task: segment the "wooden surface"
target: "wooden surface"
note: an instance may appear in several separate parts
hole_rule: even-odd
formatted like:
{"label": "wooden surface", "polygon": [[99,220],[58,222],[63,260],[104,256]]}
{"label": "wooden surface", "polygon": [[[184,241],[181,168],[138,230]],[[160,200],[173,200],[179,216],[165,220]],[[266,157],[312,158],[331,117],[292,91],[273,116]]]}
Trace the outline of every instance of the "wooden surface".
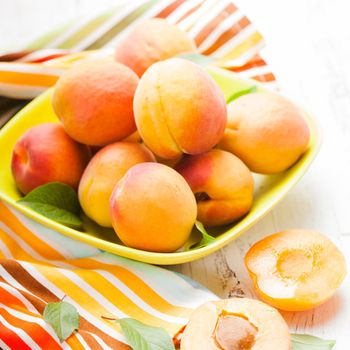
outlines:
{"label": "wooden surface", "polygon": [[[249,16],[264,35],[268,46],[263,53],[274,69],[284,93],[297,102],[305,106],[317,116],[323,128],[323,144],[320,154],[308,173],[291,193],[267,216],[239,239],[220,251],[202,260],[172,268],[192,277],[222,297],[233,296],[255,296],[243,263],[243,257],[251,244],[270,233],[289,228],[307,228],[319,230],[327,235],[342,249],[349,262],[350,252],[350,26],[349,22],[350,4],[349,0],[237,0],[236,2]],[[114,4],[116,0],[0,0],[0,48],[20,45],[39,34],[49,30],[53,26],[80,15],[90,14]],[[350,349],[347,338],[350,324],[350,284],[348,278],[333,299],[315,310],[303,313],[284,313],[292,331],[309,333],[337,340],[336,350]]]}

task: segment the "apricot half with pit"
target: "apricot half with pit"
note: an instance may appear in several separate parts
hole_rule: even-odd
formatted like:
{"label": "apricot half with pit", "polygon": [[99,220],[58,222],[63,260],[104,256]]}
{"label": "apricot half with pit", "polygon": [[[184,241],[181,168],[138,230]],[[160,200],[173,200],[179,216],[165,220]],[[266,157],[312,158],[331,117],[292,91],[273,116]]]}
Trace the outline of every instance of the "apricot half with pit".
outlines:
{"label": "apricot half with pit", "polygon": [[201,306],[192,313],[188,324],[185,329],[181,342],[181,350],[270,350],[274,349],[283,350],[290,350],[290,337],[287,324],[277,310],[259,301],[246,298],[233,298],[224,300],[209,302]]}
{"label": "apricot half with pit", "polygon": [[339,287],[346,275],[346,265],[344,256],[332,242],[325,236],[317,232],[308,230],[295,229],[280,232],[269,236],[254,244],[245,256],[245,263],[253,282],[256,291],[261,299],[269,304],[282,310],[291,311],[301,311],[313,308],[323,303],[331,297]]}

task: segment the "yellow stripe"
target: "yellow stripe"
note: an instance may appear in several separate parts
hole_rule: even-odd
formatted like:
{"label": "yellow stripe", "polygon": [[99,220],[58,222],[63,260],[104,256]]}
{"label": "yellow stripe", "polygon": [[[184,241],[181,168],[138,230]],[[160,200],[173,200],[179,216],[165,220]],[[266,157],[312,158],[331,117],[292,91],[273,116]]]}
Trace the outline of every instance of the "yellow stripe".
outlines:
{"label": "yellow stripe", "polygon": [[233,48],[226,54],[220,58],[219,62],[225,63],[225,60],[230,60],[235,59],[242,55],[250,49],[258,44],[258,43],[263,41],[263,38],[259,32],[255,32],[252,34],[246,39],[241,43]]}
{"label": "yellow stripe", "polygon": [[18,218],[0,201],[0,221],[2,221],[14,232],[24,241],[34,249],[34,250],[39,251],[42,256],[47,259],[64,259],[64,256],[46,242],[39,238],[20,222]]}
{"label": "yellow stripe", "polygon": [[54,85],[58,78],[57,76],[40,74],[38,73],[31,73],[8,71],[0,71],[0,82],[5,83],[21,85],[30,86],[50,87],[50,86]]}
{"label": "yellow stripe", "polygon": [[109,272],[126,285],[143,300],[152,307],[164,313],[175,316],[184,317],[188,316],[193,310],[188,308],[172,305],[158,294],[148,285],[144,281],[127,269],[120,266],[114,266],[94,261],[88,258],[83,258],[85,259],[70,260],[69,263],[81,268],[90,269],[102,269]]}

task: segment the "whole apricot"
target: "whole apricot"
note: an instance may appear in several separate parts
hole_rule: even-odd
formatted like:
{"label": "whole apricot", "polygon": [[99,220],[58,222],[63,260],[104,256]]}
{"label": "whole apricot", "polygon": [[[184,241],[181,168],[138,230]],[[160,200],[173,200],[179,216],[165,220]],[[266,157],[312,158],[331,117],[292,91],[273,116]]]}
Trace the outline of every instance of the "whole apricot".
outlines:
{"label": "whole apricot", "polygon": [[230,299],[208,302],[195,310],[192,314],[183,334],[181,341],[181,350],[253,350],[290,350],[291,343],[288,326],[282,317],[276,309],[259,301],[246,298],[232,298]]}
{"label": "whole apricot", "polygon": [[79,182],[90,156],[90,150],[85,146],[75,141],[66,133],[61,125],[56,123],[44,123],[33,127],[26,131],[20,138],[15,145],[12,157],[12,172],[17,186],[21,192],[25,194],[39,186],[49,182],[63,182],[77,190]]}
{"label": "whole apricot", "polygon": [[253,192],[254,186],[252,174],[245,164],[238,158],[231,153],[217,149],[198,155],[192,156],[184,156],[182,160],[177,164],[175,168],[187,181],[195,195],[197,202],[198,216],[198,220],[207,226],[214,226],[227,224],[240,218],[250,210],[253,200]]}
{"label": "whole apricot", "polygon": [[143,145],[138,143],[124,142],[117,142],[106,146],[97,152],[90,161],[84,172],[80,182],[78,191],[80,204],[87,215],[101,226],[112,227],[112,225],[109,208],[109,200],[113,190],[118,181],[124,176],[128,169],[136,164],[144,162],[154,162],[155,159],[152,153]]}
{"label": "whole apricot", "polygon": [[231,152],[237,156],[254,172],[266,174],[274,174],[285,170],[295,163],[306,150],[308,146],[310,135],[309,128],[300,109],[287,99],[275,93],[252,93],[239,98],[228,105],[228,120],[224,136],[219,144],[219,148]]}
{"label": "whole apricot", "polygon": [[263,301],[282,310],[291,311],[301,311],[313,308],[323,303],[333,295],[344,279],[346,274],[346,265],[345,258],[335,245],[325,236],[317,232],[308,230],[296,229],[279,232],[266,237],[253,245],[245,256],[245,264],[252,279],[255,290]]}
{"label": "whole apricot", "polygon": [[85,144],[99,146],[118,141],[130,135],[136,131],[136,127],[133,114],[133,99],[138,80],[137,75],[129,68],[116,62],[105,60],[95,60],[78,63],[74,65],[59,78],[54,89],[52,100],[53,109],[62,123],[66,131],[73,139]]}
{"label": "whole apricot", "polygon": [[167,59],[182,53],[192,52],[196,52],[196,46],[193,40],[188,37],[184,32],[174,25],[167,22],[166,20],[158,18],[154,18],[145,21],[135,27],[117,44],[115,54],[115,60],[129,67],[140,77],[150,66],[156,62]]}
{"label": "whole apricot", "polygon": [[195,198],[184,178],[170,167],[156,163],[143,163],[133,166],[117,184],[110,199],[110,207],[113,226],[117,235],[125,245],[139,249],[158,252],[172,252],[181,247],[188,239],[196,219],[197,211]]}
{"label": "whole apricot", "polygon": [[134,108],[135,118],[138,130],[146,145],[158,156],[165,159],[175,159],[180,157],[182,153],[193,154],[199,154],[209,150],[216,145],[223,136],[227,118],[226,104],[223,94],[216,83],[203,68],[187,60],[175,58],[153,64],[142,77],[136,91],[134,101]]}

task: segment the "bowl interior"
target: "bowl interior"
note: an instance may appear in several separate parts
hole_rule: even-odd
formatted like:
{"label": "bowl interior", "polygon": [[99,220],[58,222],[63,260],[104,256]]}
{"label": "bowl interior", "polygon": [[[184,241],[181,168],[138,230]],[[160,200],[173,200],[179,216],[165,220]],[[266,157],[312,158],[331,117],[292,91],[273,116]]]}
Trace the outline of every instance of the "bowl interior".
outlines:
{"label": "bowl interior", "polygon": [[[303,175],[317,154],[320,144],[320,134],[314,119],[304,110],[304,114],[309,124],[311,132],[311,137],[308,149],[302,157],[291,168],[284,172],[273,176],[254,175],[255,185],[255,197],[253,206],[248,214],[238,222],[225,226],[209,229],[210,233],[216,236],[216,241],[206,247],[190,250],[185,249],[199,240],[199,234],[195,229],[183,250],[172,253],[153,253],[127,247],[120,242],[112,229],[102,228],[84,216],[83,220],[84,224],[83,232],[65,226],[51,220],[35,212],[29,208],[16,201],[22,197],[17,189],[12,175],[10,166],[13,147],[20,136],[28,129],[35,125],[47,122],[59,122],[51,107],[50,99],[52,92],[52,88],[35,99],[19,112],[0,132],[0,198],[7,202],[32,219],[63,234],[112,253],[137,260],[161,265],[182,263],[201,258],[219,249],[237,237],[259,220],[275,206],[291,189]],[[241,78],[237,74],[211,66],[208,70],[227,97],[238,91],[256,85],[260,92],[266,89],[254,81]]]}

